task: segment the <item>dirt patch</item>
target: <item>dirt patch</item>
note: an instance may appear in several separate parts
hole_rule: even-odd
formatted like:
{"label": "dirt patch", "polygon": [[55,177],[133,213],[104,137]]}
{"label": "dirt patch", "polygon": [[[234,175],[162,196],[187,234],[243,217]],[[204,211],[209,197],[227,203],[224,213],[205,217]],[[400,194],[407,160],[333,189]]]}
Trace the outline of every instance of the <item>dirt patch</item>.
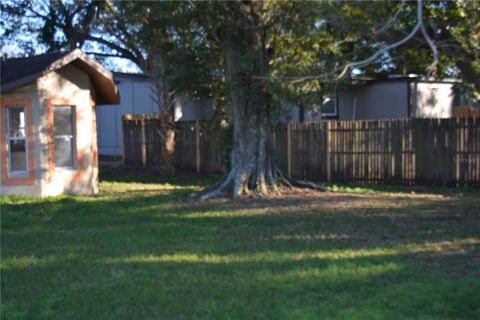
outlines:
{"label": "dirt patch", "polygon": [[[300,209],[307,210],[312,209],[334,211],[357,210],[364,210],[367,214],[369,209],[376,208],[404,208],[421,204],[426,205],[450,207],[453,201],[458,201],[458,197],[450,197],[441,195],[427,194],[382,193],[362,194],[357,194],[337,192],[323,192],[314,190],[294,188],[283,190],[281,194],[269,196],[265,198],[253,197],[247,197],[234,200],[228,199],[217,199],[208,201],[207,203],[230,204],[236,208],[271,208],[287,210],[294,208],[298,211]],[[480,198],[476,205],[480,208]],[[195,205],[196,201],[191,201],[191,205]]]}

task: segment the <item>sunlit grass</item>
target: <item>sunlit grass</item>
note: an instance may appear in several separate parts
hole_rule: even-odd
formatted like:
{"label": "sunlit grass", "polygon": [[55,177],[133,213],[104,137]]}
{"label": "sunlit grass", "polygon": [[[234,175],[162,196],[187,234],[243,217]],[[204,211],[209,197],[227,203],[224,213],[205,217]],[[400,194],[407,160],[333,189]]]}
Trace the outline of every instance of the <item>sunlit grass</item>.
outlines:
{"label": "sunlit grass", "polygon": [[196,202],[188,196],[214,180],[161,179],[151,175],[116,175],[112,171],[101,184],[101,193],[92,197],[59,196],[41,199],[24,197],[1,197],[1,319],[334,319],[480,319],[480,304],[477,297],[480,290],[480,193],[473,191],[457,193],[451,191],[410,195],[404,191],[339,188],[340,193],[329,194],[297,192],[269,199],[223,200]]}
{"label": "sunlit grass", "polygon": [[[399,245],[389,248],[377,248],[353,250],[327,250],[307,252],[282,252],[268,251],[251,254],[235,255],[227,255],[184,253],[169,254],[156,256],[152,255],[144,256],[146,255],[112,258],[93,261],[91,262],[101,265],[105,264],[150,263],[180,263],[223,264],[277,262],[286,262],[317,259],[322,260],[333,260],[402,255],[418,253],[424,253],[447,252],[451,254],[460,252],[464,252],[466,247],[480,245],[480,239],[471,238],[462,240],[448,241],[433,243]],[[52,256],[48,256],[44,258],[40,258],[33,256],[14,257],[2,259],[1,268],[5,269],[26,268],[35,266],[40,267],[56,264],[75,259],[74,254],[69,258],[65,256],[60,257]]]}
{"label": "sunlit grass", "polygon": [[413,186],[391,185],[371,185],[365,184],[361,185],[349,184],[327,183],[326,185],[336,192],[345,192],[357,194],[374,194],[395,193],[420,194],[445,195],[452,195],[461,196],[465,194],[474,193],[478,192],[478,189],[473,187],[462,187],[458,188],[454,187],[430,186]]}
{"label": "sunlit grass", "polygon": [[120,263],[165,263],[169,262],[180,263],[196,263],[217,264],[263,262],[275,262],[280,261],[285,262],[317,259],[322,260],[332,260],[351,259],[369,257],[390,256],[420,253],[448,252],[452,253],[464,251],[464,247],[480,245],[480,239],[467,239],[451,241],[444,241],[436,243],[411,244],[396,246],[389,248],[377,248],[353,250],[341,250],[302,252],[284,252],[280,253],[273,251],[262,252],[253,254],[243,255],[218,255],[212,254],[204,255],[200,255],[192,253],[181,253],[170,255],[152,256],[136,256],[120,258],[108,259],[103,263],[115,264]]}

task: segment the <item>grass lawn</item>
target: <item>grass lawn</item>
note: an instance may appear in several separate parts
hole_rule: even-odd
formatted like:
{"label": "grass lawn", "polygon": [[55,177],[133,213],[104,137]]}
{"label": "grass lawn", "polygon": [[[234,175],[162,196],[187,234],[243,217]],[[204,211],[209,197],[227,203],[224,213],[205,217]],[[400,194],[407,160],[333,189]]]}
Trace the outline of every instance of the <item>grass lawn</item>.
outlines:
{"label": "grass lawn", "polygon": [[480,319],[480,191],[441,189],[410,194],[401,189],[357,188],[336,187],[340,192],[329,194],[297,190],[270,199],[214,200],[200,203],[190,200],[188,194],[209,182],[183,179],[165,180],[149,177],[111,175],[101,182],[101,193],[94,197],[77,197],[65,196],[42,199],[15,197],[1,197],[1,319],[361,319]]}

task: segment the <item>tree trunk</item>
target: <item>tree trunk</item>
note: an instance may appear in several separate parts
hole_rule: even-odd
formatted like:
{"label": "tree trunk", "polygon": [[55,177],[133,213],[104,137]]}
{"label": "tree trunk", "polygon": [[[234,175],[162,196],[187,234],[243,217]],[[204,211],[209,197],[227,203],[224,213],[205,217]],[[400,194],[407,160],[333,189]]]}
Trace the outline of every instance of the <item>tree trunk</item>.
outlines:
{"label": "tree trunk", "polygon": [[[273,159],[268,147],[269,117],[267,108],[268,98],[264,87],[261,81],[255,79],[249,86],[242,85],[232,80],[230,91],[229,103],[231,119],[231,123],[233,127],[233,146],[231,156],[231,166],[228,178],[231,178],[232,188],[232,196],[235,197],[255,191],[266,195],[269,186],[273,187],[274,183],[273,179],[268,179],[267,176],[273,176]],[[235,63],[229,59],[228,58],[227,63]]]}
{"label": "tree trunk", "polygon": [[328,189],[312,183],[308,183],[285,178],[274,162],[271,140],[271,120],[270,95],[268,91],[268,83],[258,78],[270,75],[269,64],[270,56],[267,49],[265,28],[261,21],[261,14],[255,10],[261,3],[243,1],[225,3],[231,10],[231,24],[225,28],[220,39],[223,53],[230,122],[233,127],[233,146],[231,154],[231,166],[224,180],[218,184],[200,193],[200,199],[204,199],[221,196],[230,193],[233,198],[254,193],[258,195],[265,195],[272,191],[276,190],[278,182],[291,186],[295,184],[302,187],[307,187],[327,191]]}
{"label": "tree trunk", "polygon": [[[231,153],[230,169],[224,181],[214,190],[202,197],[208,197],[221,195],[230,192],[233,198],[243,195],[247,195],[253,192],[261,194],[267,194],[270,188],[275,188],[275,169],[272,156],[269,146],[270,141],[269,134],[270,123],[267,107],[267,95],[260,81],[247,86],[238,84],[234,81],[230,84],[229,95],[230,121],[233,128],[233,147]],[[227,63],[232,63],[229,58]]]}
{"label": "tree trunk", "polygon": [[175,142],[175,125],[173,112],[175,101],[174,95],[172,90],[168,90],[155,76],[153,84],[154,86],[153,98],[158,107],[158,112],[160,121],[160,125],[157,132],[160,136],[162,142],[160,148],[160,169],[162,175],[171,177],[175,175],[175,162],[174,158]]}
{"label": "tree trunk", "polygon": [[171,177],[175,175],[175,161],[174,157],[175,141],[174,121],[172,116],[167,114],[162,114],[160,117],[160,124],[159,133],[162,137],[162,142],[160,152],[160,166],[161,174],[165,176]]}
{"label": "tree trunk", "polygon": [[223,48],[230,122],[233,127],[233,146],[231,154],[231,167],[225,179],[218,185],[201,196],[203,198],[214,197],[230,192],[234,198],[243,195],[247,195],[253,192],[260,194],[267,194],[270,188],[275,188],[276,180],[276,172],[269,142],[270,117],[269,110],[269,95],[264,81],[254,78],[254,75],[264,75],[269,73],[269,66],[266,53],[264,31],[259,26],[256,15],[253,10],[244,11],[245,6],[240,9],[236,8],[238,28],[226,30],[223,39]]}
{"label": "tree trunk", "polygon": [[159,105],[160,123],[160,133],[162,137],[162,142],[160,154],[160,166],[162,175],[172,177],[175,175],[175,161],[174,157],[175,143],[175,133],[174,110],[175,100],[174,91],[169,89],[158,81],[156,83],[155,91],[157,104]]}

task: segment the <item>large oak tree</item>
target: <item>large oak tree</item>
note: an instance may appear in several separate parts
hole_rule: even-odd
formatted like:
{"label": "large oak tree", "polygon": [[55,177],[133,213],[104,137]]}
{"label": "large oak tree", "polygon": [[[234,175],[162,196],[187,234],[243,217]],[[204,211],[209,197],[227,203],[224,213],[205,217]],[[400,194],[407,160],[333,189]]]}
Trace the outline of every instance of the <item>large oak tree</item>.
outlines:
{"label": "large oak tree", "polygon": [[100,56],[116,55],[128,58],[153,77],[162,91],[191,96],[210,96],[224,102],[233,131],[233,144],[229,171],[220,183],[202,194],[204,198],[226,194],[235,197],[253,192],[265,194],[282,182],[289,183],[275,165],[269,140],[269,135],[275,114],[282,102],[309,103],[308,99],[318,99],[317,92],[321,92],[331,84],[341,85],[341,77],[347,78],[354,72],[365,75],[391,72],[404,73],[414,72],[431,76],[462,76],[473,90],[479,90],[479,2],[422,1],[415,2],[327,2],[231,1],[134,2],[112,1],[105,2],[83,1],[69,3],[51,1],[46,14],[39,13],[37,7],[27,0],[23,7],[15,4],[7,8],[10,16],[31,11],[39,22],[40,40],[48,44],[54,39],[55,31],[61,30],[63,35],[49,45],[51,49],[92,44]]}

